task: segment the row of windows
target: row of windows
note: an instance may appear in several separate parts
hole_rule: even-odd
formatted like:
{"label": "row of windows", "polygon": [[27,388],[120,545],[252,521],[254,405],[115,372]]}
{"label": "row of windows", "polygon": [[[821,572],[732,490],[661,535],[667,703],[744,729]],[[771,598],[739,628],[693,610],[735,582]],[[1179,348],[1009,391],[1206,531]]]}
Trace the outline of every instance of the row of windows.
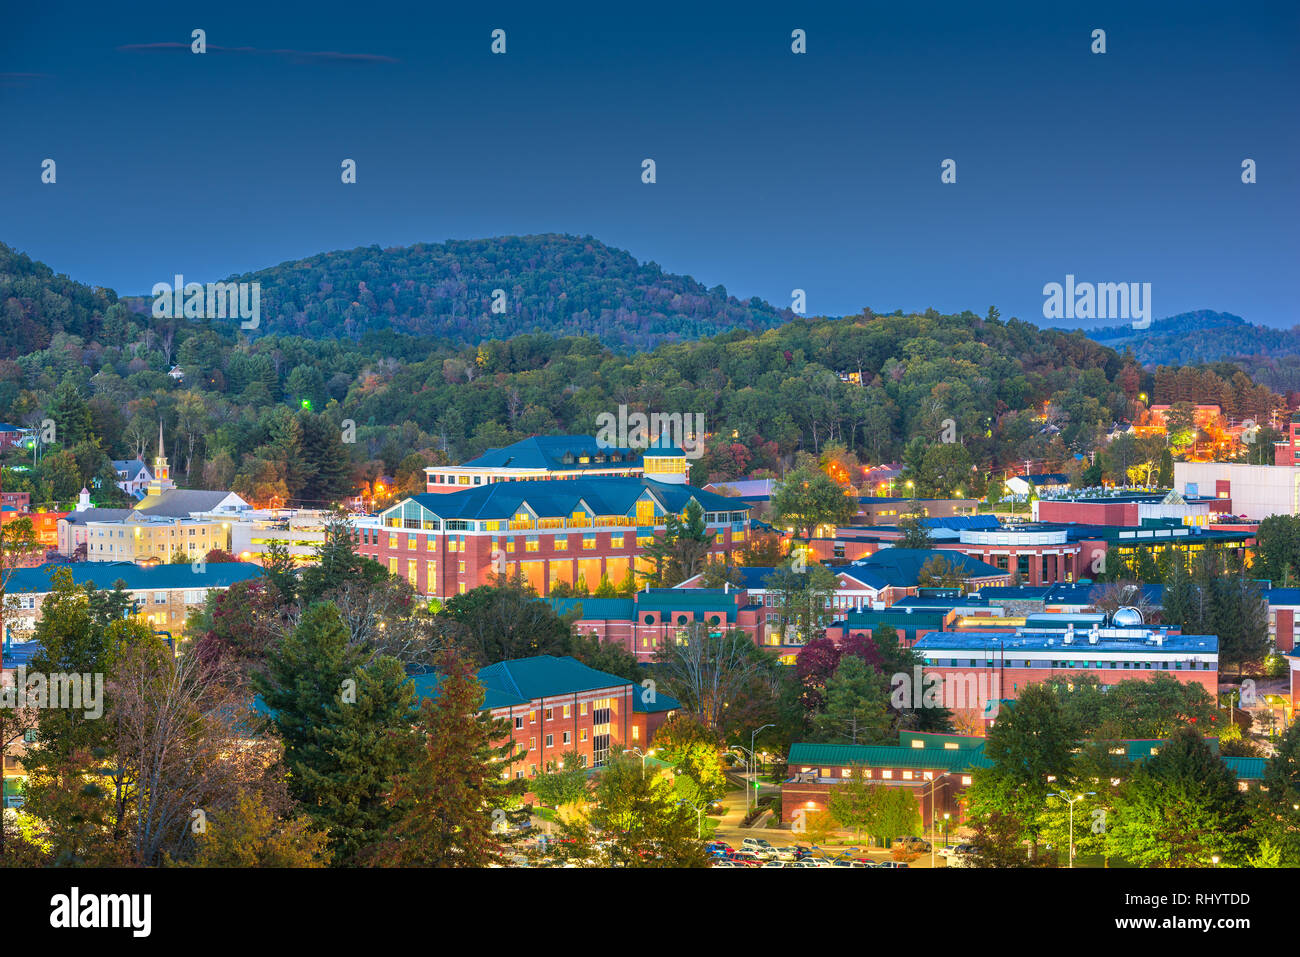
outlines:
{"label": "row of windows", "polygon": [[932,659],[927,657],[922,660],[925,665],[975,668],[979,667],[992,668],[999,664],[1006,667],[1019,668],[1127,670],[1212,670],[1212,661],[1172,661],[1166,660],[1158,662],[1142,661],[1073,661],[1059,660],[1043,661],[1010,659],[1000,662],[994,659],[987,659],[981,662],[976,659]]}
{"label": "row of windows", "polygon": [[[929,771],[917,772],[910,770],[879,769],[878,772],[870,768],[863,768],[863,774],[866,779],[893,780],[897,779],[908,781],[917,780],[932,781],[936,772]],[[821,779],[833,779],[835,775],[835,769],[829,768],[816,769]],[[840,768],[840,777],[849,779],[852,775],[852,768]],[[969,786],[972,782],[971,776],[961,776],[961,782],[962,786]],[[802,774],[815,770],[811,767],[805,766],[801,768]]]}
{"label": "row of windows", "polygon": [[[547,734],[545,737],[545,748],[549,749],[554,747],[554,734]],[[567,745],[571,744],[571,732],[565,730],[562,734],[562,745]],[[528,751],[533,751],[537,749],[537,737],[529,737]],[[586,729],[580,729],[579,734],[579,742],[587,742],[588,733]]]}
{"label": "row of windows", "polygon": [[[543,720],[547,722],[555,719],[555,707],[547,707],[543,709],[544,715]],[[561,718],[566,719],[572,718],[572,704],[566,704],[561,707]],[[578,707],[578,716],[586,716],[588,712],[588,702],[579,702]],[[524,728],[524,717],[517,714],[514,718],[514,726],[516,730]],[[528,723],[536,723],[537,717],[537,710],[530,710],[527,717]],[[604,702],[610,699],[599,699]],[[602,706],[607,709],[608,705]]]}

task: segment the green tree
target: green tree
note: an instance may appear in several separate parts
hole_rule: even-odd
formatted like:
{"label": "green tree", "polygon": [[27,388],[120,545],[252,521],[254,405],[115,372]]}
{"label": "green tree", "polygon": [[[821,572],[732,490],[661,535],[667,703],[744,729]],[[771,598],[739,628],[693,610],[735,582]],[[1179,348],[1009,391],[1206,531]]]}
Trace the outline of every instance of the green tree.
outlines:
{"label": "green tree", "polygon": [[853,498],[845,494],[845,490],[821,470],[809,465],[789,472],[771,497],[771,505],[776,522],[803,532],[806,538],[813,538],[818,526],[837,526],[849,523],[858,509]]}
{"label": "green tree", "polygon": [[863,659],[853,656],[845,656],[841,660],[833,676],[826,684],[824,712],[813,717],[813,728],[816,739],[828,743],[861,744],[879,744],[889,740],[892,731],[888,692],[878,674]]}
{"label": "green tree", "polygon": [[440,680],[437,697],[421,702],[419,731],[423,746],[413,763],[394,774],[388,800],[398,816],[372,857],[373,863],[389,866],[454,867],[482,867],[496,860],[511,840],[505,832],[506,808],[517,796],[520,785],[505,779],[499,770],[517,757],[508,719],[496,719],[482,709],[485,693],[470,661],[449,651],[439,661]]}
{"label": "green tree", "polygon": [[665,533],[643,549],[643,556],[654,565],[654,571],[647,577],[653,586],[666,588],[673,587],[703,571],[709,550],[716,536],[706,530],[703,508],[693,500],[686,505],[683,519],[671,513],[665,517]]}
{"label": "green tree", "polygon": [[607,852],[609,863],[615,866],[634,867],[707,867],[707,859],[699,839],[697,812],[678,798],[670,776],[662,772],[645,772],[640,760],[620,756],[601,769],[596,790],[598,805],[591,815],[591,823],[613,841]]}
{"label": "green tree", "polygon": [[727,787],[718,737],[694,716],[678,711],[656,733],[654,740],[655,748],[661,758],[673,764],[676,775],[689,777],[695,783],[695,793],[702,802],[712,802],[718,800],[726,793]]}
{"label": "green tree", "polygon": [[382,656],[363,663],[364,651],[348,643],[349,633],[334,604],[326,602],[308,607],[299,624],[269,656],[266,673],[253,677],[284,745],[290,792],[319,827],[328,831],[330,848],[335,864],[354,864],[386,833],[402,811],[385,796],[391,778],[409,765],[412,751],[410,729],[413,689],[398,661]]}
{"label": "green tree", "polygon": [[1215,755],[1197,733],[1187,728],[1176,731],[1157,754],[1139,767],[1117,796],[1115,814],[1107,832],[1112,853],[1139,867],[1208,867],[1215,855],[1228,864],[1240,862],[1244,856],[1244,832],[1248,823],[1245,807],[1234,776],[1219,757]]}
{"label": "green tree", "polygon": [[556,768],[538,776],[531,782],[531,789],[541,803],[550,807],[554,807],[586,799],[588,795],[589,769],[579,755],[573,751],[567,751],[561,756]]}

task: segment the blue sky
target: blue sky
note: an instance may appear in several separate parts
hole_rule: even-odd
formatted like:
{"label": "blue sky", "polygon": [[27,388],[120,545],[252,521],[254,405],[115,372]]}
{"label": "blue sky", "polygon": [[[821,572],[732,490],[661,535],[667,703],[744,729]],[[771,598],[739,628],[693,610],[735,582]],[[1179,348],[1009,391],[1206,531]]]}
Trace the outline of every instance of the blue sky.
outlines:
{"label": "blue sky", "polygon": [[[702,4],[698,3],[521,5],[349,4],[276,5],[233,1],[216,4],[14,5],[0,34],[0,239],[79,280],[139,295],[177,272],[201,282],[331,249],[537,232],[583,233],[735,294],[788,306],[792,288],[806,289],[810,314],[989,307],[1042,323],[1043,284],[1065,280],[1151,282],[1155,317],[1208,307],[1278,327],[1295,325],[1293,278],[1299,258],[1296,105],[1300,8],[1294,4]],[[358,184],[339,183],[342,159],[358,161]],[[193,28],[207,30],[208,54],[188,52]],[[507,30],[507,55],[490,54],[490,32]],[[807,30],[808,54],[790,53],[792,29]],[[40,184],[43,158],[57,160],[57,184]],[[957,160],[957,184],[940,183],[940,162]],[[658,183],[641,183],[641,160],[656,159]],[[1107,53],[1090,53],[1092,29],[1106,29]],[[1258,183],[1241,184],[1241,161],[1257,161]]]}

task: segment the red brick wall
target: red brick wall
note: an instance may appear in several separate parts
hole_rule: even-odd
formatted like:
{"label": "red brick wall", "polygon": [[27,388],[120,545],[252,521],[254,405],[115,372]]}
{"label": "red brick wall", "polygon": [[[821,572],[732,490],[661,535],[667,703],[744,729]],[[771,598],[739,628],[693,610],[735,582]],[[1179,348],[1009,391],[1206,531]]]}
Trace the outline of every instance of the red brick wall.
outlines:
{"label": "red brick wall", "polygon": [[1138,508],[1137,503],[1095,502],[1081,502],[1040,500],[1038,513],[1040,521],[1061,522],[1075,522],[1086,524],[1134,526],[1139,525]]}
{"label": "red brick wall", "polygon": [[[619,754],[623,748],[639,746],[632,738],[632,727],[636,717],[633,710],[634,686],[625,686],[536,699],[527,706],[494,709],[491,716],[510,720],[511,736],[516,745],[516,760],[511,763],[509,774],[513,778],[521,769],[528,778],[534,773],[544,773],[547,762],[558,762],[565,752],[572,751],[586,756],[588,767],[592,766],[594,759],[594,731],[592,702],[604,698],[612,698],[610,722],[611,757]],[[522,718],[522,728],[514,728],[515,718]],[[552,708],[552,720],[546,720],[546,708]],[[570,742],[566,745],[563,738],[565,731],[570,733]],[[568,704],[571,715],[565,719],[563,709]],[[552,745],[546,746],[546,735],[552,735]],[[530,739],[534,739],[535,748],[529,749]],[[586,704],[586,714],[582,715],[582,704]],[[529,720],[530,711],[535,717],[534,721]]]}
{"label": "red brick wall", "polygon": [[1290,652],[1294,647],[1295,609],[1279,607],[1275,610],[1276,620],[1276,647],[1279,652],[1284,653]]}

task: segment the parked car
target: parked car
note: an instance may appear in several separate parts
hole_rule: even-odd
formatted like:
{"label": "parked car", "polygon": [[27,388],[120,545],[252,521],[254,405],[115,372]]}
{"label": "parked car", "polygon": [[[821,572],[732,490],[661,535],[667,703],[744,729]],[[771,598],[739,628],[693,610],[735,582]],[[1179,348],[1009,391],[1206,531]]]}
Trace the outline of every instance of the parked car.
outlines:
{"label": "parked car", "polygon": [[820,867],[829,867],[833,866],[833,862],[829,859],[823,856],[817,855],[809,855],[803,859],[803,864],[811,863],[815,866]]}
{"label": "parked car", "polygon": [[931,844],[920,837],[912,836],[903,836],[896,839],[895,845],[901,844],[908,852],[929,852],[931,849]]}
{"label": "parked car", "polygon": [[793,847],[775,847],[776,859],[785,862],[794,862],[798,857],[797,848]]}
{"label": "parked car", "polygon": [[973,851],[975,850],[971,844],[962,844],[952,848],[946,856],[946,866],[951,867],[970,867],[974,866]]}
{"label": "parked car", "polygon": [[889,868],[908,868],[909,864],[904,862],[890,861],[884,861],[877,864],[876,867]]}
{"label": "parked car", "polygon": [[767,850],[771,851],[775,849],[767,839],[749,837],[742,840],[742,848],[751,851]]}
{"label": "parked car", "polygon": [[758,856],[755,852],[747,850],[742,850],[733,852],[727,856],[728,860],[748,866],[761,866],[763,859]]}
{"label": "parked car", "polygon": [[787,862],[775,859],[769,859],[762,864],[761,866],[765,868],[779,868],[787,866]]}
{"label": "parked car", "polygon": [[841,858],[834,861],[832,866],[839,868],[866,867],[868,865],[861,861],[849,858]]}

